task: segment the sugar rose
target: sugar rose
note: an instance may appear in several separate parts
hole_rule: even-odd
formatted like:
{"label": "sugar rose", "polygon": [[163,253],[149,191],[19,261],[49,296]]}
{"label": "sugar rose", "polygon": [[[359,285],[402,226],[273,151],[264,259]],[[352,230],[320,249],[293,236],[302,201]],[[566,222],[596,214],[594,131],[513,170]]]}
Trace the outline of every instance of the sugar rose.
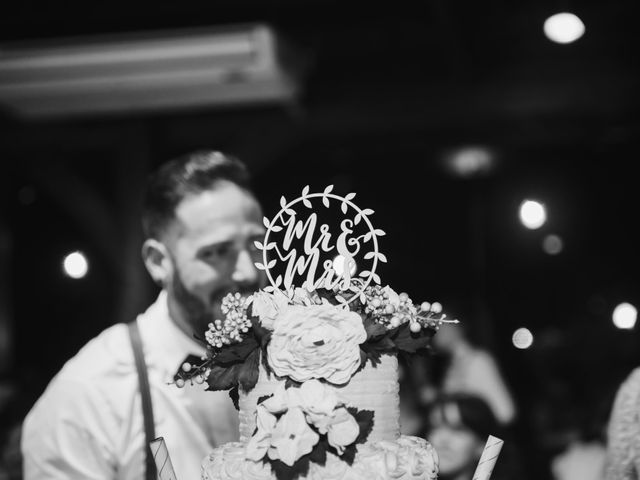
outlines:
{"label": "sugar rose", "polygon": [[268,347],[268,360],[270,366],[276,375],[289,377],[297,382],[304,382],[310,379],[324,379],[333,384],[346,384],[361,364],[359,345],[366,340],[366,332],[359,314],[336,306],[324,304],[320,305],[302,306],[292,305],[281,311],[273,326],[273,333]]}

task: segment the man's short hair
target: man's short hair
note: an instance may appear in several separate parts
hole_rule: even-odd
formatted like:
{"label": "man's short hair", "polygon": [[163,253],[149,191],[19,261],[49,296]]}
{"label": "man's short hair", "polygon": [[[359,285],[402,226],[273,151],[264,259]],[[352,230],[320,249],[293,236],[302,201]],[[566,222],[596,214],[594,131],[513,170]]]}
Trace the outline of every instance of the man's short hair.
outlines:
{"label": "man's short hair", "polygon": [[175,211],[180,202],[188,196],[215,188],[216,183],[225,180],[231,182],[244,189],[250,190],[250,177],[246,166],[235,157],[216,151],[198,151],[174,159],[164,164],[149,177],[142,205],[142,224],[144,233],[147,238],[159,238],[168,226],[175,218]]}

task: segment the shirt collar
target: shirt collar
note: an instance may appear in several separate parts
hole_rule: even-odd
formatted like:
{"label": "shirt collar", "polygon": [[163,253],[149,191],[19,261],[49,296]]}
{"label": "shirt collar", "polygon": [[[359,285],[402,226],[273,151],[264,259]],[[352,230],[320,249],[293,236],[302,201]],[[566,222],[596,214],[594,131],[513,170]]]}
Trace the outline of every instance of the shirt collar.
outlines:
{"label": "shirt collar", "polygon": [[137,318],[145,348],[145,353],[149,361],[161,368],[168,377],[172,378],[188,355],[203,356],[206,352],[206,348],[181,330],[170,317],[167,300],[167,292],[162,290],[156,301],[142,314]]}

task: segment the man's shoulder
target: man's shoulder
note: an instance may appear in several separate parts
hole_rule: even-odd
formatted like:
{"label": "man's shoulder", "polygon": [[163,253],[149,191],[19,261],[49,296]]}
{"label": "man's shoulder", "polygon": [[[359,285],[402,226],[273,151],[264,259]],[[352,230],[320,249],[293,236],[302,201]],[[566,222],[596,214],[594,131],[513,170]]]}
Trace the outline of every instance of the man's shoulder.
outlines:
{"label": "man's shoulder", "polygon": [[[120,391],[122,377],[135,371],[126,325],[118,324],[106,329],[82,347],[78,353],[67,362],[49,384],[30,412],[29,417],[39,418],[43,415],[64,418],[78,419],[89,411],[91,415],[111,402],[108,398],[117,397]],[[36,424],[41,424],[44,420],[38,420]]]}
{"label": "man's shoulder", "polygon": [[116,324],[106,329],[88,342],[70,359],[64,365],[57,377],[69,381],[90,381],[97,378],[110,375],[115,370],[121,370],[133,364],[133,356],[126,324]]}

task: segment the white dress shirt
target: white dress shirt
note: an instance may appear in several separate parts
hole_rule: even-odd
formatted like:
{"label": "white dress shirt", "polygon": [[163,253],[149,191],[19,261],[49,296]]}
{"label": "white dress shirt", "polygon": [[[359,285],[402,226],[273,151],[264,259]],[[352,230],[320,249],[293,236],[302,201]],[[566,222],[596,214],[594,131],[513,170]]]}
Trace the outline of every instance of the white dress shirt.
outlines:
{"label": "white dress shirt", "polygon": [[[145,468],[145,437],[137,373],[126,325],[118,324],[107,329],[84,346],[57,374],[27,416],[23,425],[22,444],[25,480],[68,479],[143,480]],[[200,480],[202,459],[217,445],[238,439],[238,417],[227,392],[204,392],[205,385],[188,385],[181,389],[170,383],[187,354],[202,355],[204,348],[177,328],[169,316],[165,292],[138,319],[148,371],[157,437],[164,437],[178,480]]]}

